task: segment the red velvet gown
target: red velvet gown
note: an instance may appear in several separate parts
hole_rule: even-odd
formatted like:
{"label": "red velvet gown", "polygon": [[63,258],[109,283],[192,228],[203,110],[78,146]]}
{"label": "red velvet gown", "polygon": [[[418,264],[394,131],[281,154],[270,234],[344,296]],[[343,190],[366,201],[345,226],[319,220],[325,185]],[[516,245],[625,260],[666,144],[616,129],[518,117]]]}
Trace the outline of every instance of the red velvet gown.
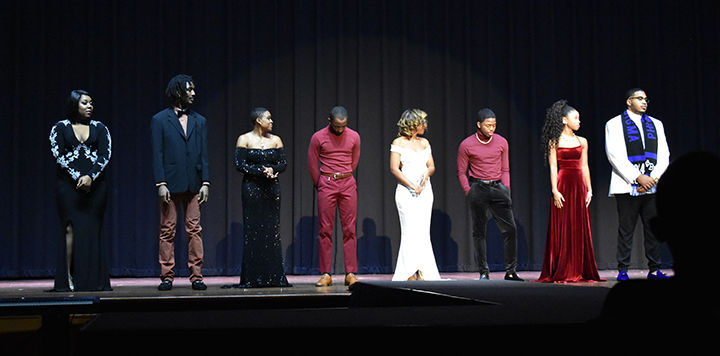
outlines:
{"label": "red velvet gown", "polygon": [[538,282],[584,282],[603,281],[599,276],[593,250],[589,210],[585,204],[587,189],[584,181],[581,164],[582,146],[568,148],[557,148],[557,154],[558,176],[557,181],[558,190],[563,196],[565,200],[562,208],[557,208],[551,198],[550,207],[550,217],[548,225],[546,244],[542,271]]}

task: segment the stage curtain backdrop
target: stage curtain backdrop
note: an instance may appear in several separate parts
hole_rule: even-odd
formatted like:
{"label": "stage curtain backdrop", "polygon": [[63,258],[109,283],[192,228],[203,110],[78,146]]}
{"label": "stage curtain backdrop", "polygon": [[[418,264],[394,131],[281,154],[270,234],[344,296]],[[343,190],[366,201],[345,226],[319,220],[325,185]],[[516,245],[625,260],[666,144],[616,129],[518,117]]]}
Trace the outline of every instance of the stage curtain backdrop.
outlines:
{"label": "stage curtain backdrop", "polygon": [[[313,132],[326,126],[326,116],[333,105],[344,105],[349,111],[349,125],[362,136],[362,154],[356,174],[359,194],[357,228],[360,273],[392,273],[399,245],[400,229],[394,200],[395,180],[388,171],[390,142],[397,136],[396,122],[404,108],[421,108],[429,114],[427,137],[432,144],[437,170],[432,179],[435,196],[431,238],[440,271],[477,271],[468,207],[454,171],[458,144],[475,130],[476,110],[490,106],[497,114],[497,132],[509,140],[513,205],[518,228],[519,270],[541,269],[550,200],[548,172],[538,142],[546,107],[563,97],[581,112],[581,135],[589,139],[589,159],[595,195],[591,207],[593,239],[599,269],[615,269],[616,210],[614,200],[607,197],[610,169],[604,150],[604,122],[623,111],[625,89],[642,86],[651,98],[649,113],[664,122],[673,157],[698,148],[718,152],[719,132],[714,105],[720,93],[718,72],[719,12],[714,2],[696,1],[350,1],[254,1],[206,1],[39,1],[5,2],[0,13],[2,112],[5,136],[1,145],[3,202],[1,208],[0,278],[48,277],[54,274],[54,253],[59,241],[54,192],[55,164],[50,153],[48,137],[52,124],[62,119],[63,102],[70,90],[81,88],[91,92],[95,103],[94,119],[105,122],[113,137],[113,156],[106,173],[111,188],[103,235],[108,242],[108,262],[113,276],[157,276],[158,205],[151,170],[149,118],[168,105],[163,93],[168,79],[179,72],[193,75],[197,90],[196,110],[208,118],[211,177],[210,199],[202,212],[206,275],[236,275],[240,273],[243,229],[240,190],[242,176],[233,167],[233,151],[237,136],[250,130],[249,112],[253,106],[265,106],[273,113],[274,129],[286,146],[289,167],[282,175],[281,235],[286,271],[291,274],[317,274],[317,230],[316,195],[306,167],[307,146]],[[488,257],[493,270],[502,269],[502,243],[493,221],[489,222]],[[176,239],[177,274],[187,276],[185,236],[180,231]],[[645,268],[640,234],[634,245],[633,267]],[[343,273],[342,248],[336,248],[335,272]],[[672,258],[664,251],[665,268]]]}

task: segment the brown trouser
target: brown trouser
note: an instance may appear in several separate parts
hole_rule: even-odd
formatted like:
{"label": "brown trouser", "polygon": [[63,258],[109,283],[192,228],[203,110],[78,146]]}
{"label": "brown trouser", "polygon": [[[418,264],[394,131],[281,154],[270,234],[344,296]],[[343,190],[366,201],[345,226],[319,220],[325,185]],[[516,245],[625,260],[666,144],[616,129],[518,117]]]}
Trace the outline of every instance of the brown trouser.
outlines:
{"label": "brown trouser", "polygon": [[177,207],[182,205],[185,215],[185,228],[188,241],[188,268],[190,272],[190,281],[200,280],[204,279],[201,273],[203,258],[203,247],[201,233],[202,228],[200,224],[200,206],[197,194],[187,193],[172,193],[170,203],[160,202],[160,225],[159,248],[159,261],[161,268],[161,280],[168,279],[172,281],[174,278],[174,273],[173,269],[175,265],[174,248],[174,241],[176,229],[177,217]]}

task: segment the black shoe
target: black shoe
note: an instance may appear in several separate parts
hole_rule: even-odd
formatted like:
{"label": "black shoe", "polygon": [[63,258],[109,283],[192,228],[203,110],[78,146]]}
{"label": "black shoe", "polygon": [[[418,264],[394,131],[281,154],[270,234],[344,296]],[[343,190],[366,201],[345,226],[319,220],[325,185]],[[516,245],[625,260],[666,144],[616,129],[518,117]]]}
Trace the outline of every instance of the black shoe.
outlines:
{"label": "black shoe", "polygon": [[202,280],[196,280],[192,282],[192,289],[195,290],[206,290],[207,288],[207,287]]}
{"label": "black shoe", "polygon": [[518,276],[515,272],[507,272],[504,278],[505,280],[516,281],[524,281],[523,279]]}
{"label": "black shoe", "polygon": [[489,272],[482,272],[480,275],[479,281],[480,280],[489,280]]}
{"label": "black shoe", "polygon": [[158,287],[158,290],[161,291],[167,291],[172,289],[172,281],[168,279],[164,279]]}

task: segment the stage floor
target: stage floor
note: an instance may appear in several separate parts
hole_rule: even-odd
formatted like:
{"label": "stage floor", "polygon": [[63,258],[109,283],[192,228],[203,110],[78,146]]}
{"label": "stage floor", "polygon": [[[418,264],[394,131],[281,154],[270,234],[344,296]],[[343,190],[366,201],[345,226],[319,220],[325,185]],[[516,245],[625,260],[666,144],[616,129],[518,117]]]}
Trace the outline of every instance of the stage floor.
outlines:
{"label": "stage floor", "polygon": [[[0,280],[0,298],[26,297],[44,297],[61,295],[92,296],[177,296],[200,295],[231,295],[242,294],[247,295],[290,294],[306,294],[349,293],[348,288],[342,284],[344,275],[333,275],[334,286],[319,289],[313,285],[320,277],[315,275],[287,275],[288,281],[294,286],[289,288],[276,288],[222,289],[221,286],[240,282],[238,277],[205,277],[204,281],[208,286],[207,291],[195,291],[190,288],[190,282],[185,277],[177,277],[174,283],[173,291],[161,292],[156,289],[160,279],[155,277],[139,278],[111,278],[111,285],[114,291],[102,292],[52,293],[48,292],[53,286],[53,281],[49,279],[34,279]],[[478,272],[468,272],[466,273],[441,273],[442,279],[450,281],[457,281],[478,280]],[[614,284],[617,271],[613,270],[601,270],[600,274],[607,282],[567,285],[590,285],[609,288]],[[359,281],[366,282],[391,281],[392,275],[386,274],[369,274],[367,275],[358,275]],[[539,277],[540,271],[521,271],[517,274],[528,282]],[[647,270],[629,270],[629,276],[634,279],[646,278]],[[490,278],[495,281],[503,280],[504,272],[492,272]],[[663,270],[667,275],[672,275],[672,270]]]}
{"label": "stage floor", "polygon": [[[14,299],[37,299],[97,297],[105,300],[134,298],[223,297],[244,296],[248,297],[311,296],[325,297],[336,296],[347,296],[351,294],[348,287],[343,285],[344,275],[333,275],[333,286],[318,288],[313,285],[320,276],[312,275],[287,275],[292,287],[282,288],[221,288],[222,286],[239,283],[239,277],[205,277],[204,281],[209,288],[204,291],[196,291],[191,289],[189,281],[184,277],[176,277],[172,291],[157,291],[158,278],[111,278],[112,291],[98,292],[49,292],[53,287],[53,280],[47,279],[0,280],[0,299],[4,299],[3,305],[7,306]],[[616,270],[604,270],[599,273],[607,282],[565,284],[569,286],[590,286],[602,288],[610,288],[615,284]],[[467,273],[442,273],[443,282],[468,281],[474,280],[482,283],[488,281],[478,281],[478,272]],[[391,282],[392,274],[372,274],[370,275],[358,275],[360,282]],[[538,271],[521,271],[517,274],[528,282],[540,277]],[[630,270],[629,277],[639,279],[645,278],[647,270]],[[490,281],[503,281],[504,272],[491,272]],[[672,275],[672,271],[666,269],[665,274]],[[417,281],[418,286],[429,282]]]}
{"label": "stage floor", "polygon": [[[161,292],[157,290],[158,278],[111,278],[112,291],[64,293],[48,292],[52,287],[52,280],[0,280],[0,336],[23,340],[39,341],[38,345],[44,345],[55,335],[74,335],[72,339],[81,344],[113,340],[120,336],[137,340],[153,340],[159,337],[194,337],[199,334],[211,341],[231,337],[240,332],[264,340],[277,331],[288,341],[301,341],[322,334],[335,335],[348,334],[380,340],[392,340],[395,331],[410,329],[418,335],[449,335],[455,338],[457,330],[470,330],[492,336],[497,340],[536,336],[552,330],[581,337],[589,325],[600,316],[605,297],[616,281],[616,270],[607,270],[599,272],[606,282],[562,284],[531,283],[540,276],[538,271],[517,273],[527,282],[503,281],[504,272],[492,272],[490,281],[479,281],[477,273],[443,273],[443,281],[417,281],[391,282],[391,275],[359,275],[359,282],[350,289],[343,284],[344,275],[333,275],[334,286],[318,288],[314,286],[318,275],[287,276],[293,286],[285,288],[223,289],[223,285],[238,283],[238,277],[206,277],[207,291],[193,291],[187,278],[176,278],[172,291]],[[632,279],[645,279],[647,270],[632,270],[629,274]],[[343,340],[335,338],[332,342],[344,346]],[[464,342],[474,341],[466,333]]]}
{"label": "stage floor", "polygon": [[[359,283],[352,289],[343,284],[343,275],[333,275],[334,285],[327,287],[315,287],[316,275],[288,275],[292,287],[276,288],[221,288],[238,282],[238,277],[206,277],[207,291],[193,291],[187,278],[176,278],[172,291],[157,291],[158,278],[111,278],[112,291],[96,292],[51,292],[53,280],[0,280],[0,316],[33,315],[44,315],[56,313],[81,314],[138,313],[199,311],[204,310],[255,312],[267,310],[278,311],[319,310],[332,313],[363,307],[366,312],[370,307],[399,309],[421,307],[484,306],[484,315],[491,315],[486,311],[493,310],[494,316],[471,319],[431,319],[411,322],[420,325],[478,325],[528,323],[528,315],[533,314],[533,323],[558,322],[555,307],[558,298],[564,298],[565,310],[580,302],[581,307],[571,313],[574,317],[559,322],[581,322],[596,316],[606,293],[615,283],[616,271],[607,270],[600,273],[605,282],[556,284],[531,283],[540,276],[538,271],[522,271],[518,273],[526,282],[503,281],[504,272],[493,272],[489,281],[479,281],[477,273],[443,273],[441,281],[417,281],[391,282],[392,275],[359,275]],[[393,325],[404,323],[390,320],[363,320],[365,315],[348,319],[342,318],[330,321],[297,319],[294,326]],[[268,319],[241,318],[241,322],[233,321],[232,325],[246,327],[289,326],[286,321],[276,321],[276,326]],[[629,272],[631,278],[645,278],[647,271],[633,270]],[[526,309],[526,313],[516,313],[518,308]]]}

